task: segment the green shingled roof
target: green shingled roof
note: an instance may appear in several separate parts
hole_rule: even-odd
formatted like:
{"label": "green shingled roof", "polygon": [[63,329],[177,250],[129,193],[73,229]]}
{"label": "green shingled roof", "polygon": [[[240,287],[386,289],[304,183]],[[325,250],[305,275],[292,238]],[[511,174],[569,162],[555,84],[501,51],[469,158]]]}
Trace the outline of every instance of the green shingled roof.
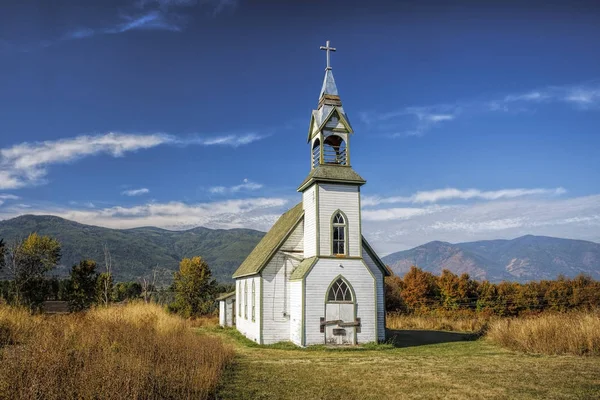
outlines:
{"label": "green shingled roof", "polygon": [[244,276],[257,274],[263,269],[303,216],[303,207],[301,202],[285,213],[284,213],[262,239],[235,272],[232,278],[238,278]]}
{"label": "green shingled roof", "polygon": [[297,191],[302,191],[310,186],[312,183],[317,181],[322,182],[337,182],[362,185],[367,182],[361,177],[349,166],[333,165],[319,165],[311,171],[307,178],[302,182]]}
{"label": "green shingled roof", "polygon": [[216,298],[217,301],[224,300],[235,295],[235,291],[227,293],[226,293]]}
{"label": "green shingled roof", "polygon": [[311,269],[315,263],[317,259],[316,255],[315,257],[312,257],[304,259],[293,271],[290,277],[290,280],[299,280],[303,278]]}

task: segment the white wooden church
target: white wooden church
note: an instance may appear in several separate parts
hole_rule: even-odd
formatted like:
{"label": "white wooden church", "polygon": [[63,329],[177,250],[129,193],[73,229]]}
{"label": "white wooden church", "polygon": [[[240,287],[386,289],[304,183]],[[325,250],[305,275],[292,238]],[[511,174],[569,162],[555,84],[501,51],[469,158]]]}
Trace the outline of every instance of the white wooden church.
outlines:
{"label": "white wooden church", "polygon": [[385,340],[384,276],[389,274],[385,266],[362,235],[360,187],[366,183],[351,167],[350,137],[353,131],[342,105],[330,65],[330,51],[335,51],[328,43],[320,48],[327,51],[327,66],[317,109],[312,112],[308,134],[310,149],[310,173],[297,189],[302,195],[302,202],[283,214],[240,266],[233,275],[236,286],[235,292],[220,298],[220,319],[222,325],[233,325],[248,338],[262,344],[290,341],[300,346],[320,344],[347,345]]}

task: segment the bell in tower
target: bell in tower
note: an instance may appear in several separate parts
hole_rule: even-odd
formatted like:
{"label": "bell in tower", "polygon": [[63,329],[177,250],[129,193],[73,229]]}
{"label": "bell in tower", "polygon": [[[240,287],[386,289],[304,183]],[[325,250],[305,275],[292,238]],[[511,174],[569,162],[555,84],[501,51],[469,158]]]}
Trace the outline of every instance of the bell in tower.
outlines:
{"label": "bell in tower", "polygon": [[327,54],[327,65],[325,71],[325,75],[321,91],[317,110],[313,111],[310,124],[308,141],[311,143],[311,167],[314,169],[321,165],[350,166],[349,147],[349,137],[353,132],[352,128],[344,111],[342,105],[337,89],[330,64],[330,52],[337,50],[330,45],[328,40],[325,46],[321,46],[321,50],[325,50]]}

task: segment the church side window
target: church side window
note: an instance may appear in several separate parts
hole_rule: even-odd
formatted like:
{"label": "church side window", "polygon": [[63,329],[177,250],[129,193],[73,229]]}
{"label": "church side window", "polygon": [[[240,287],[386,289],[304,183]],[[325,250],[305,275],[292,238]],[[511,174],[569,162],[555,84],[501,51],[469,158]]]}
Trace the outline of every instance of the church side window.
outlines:
{"label": "church side window", "polygon": [[238,305],[238,314],[240,318],[242,315],[242,287],[241,282],[239,282],[238,287],[238,296],[239,300]]}
{"label": "church side window", "polygon": [[328,302],[351,302],[353,301],[352,297],[352,293],[349,286],[343,278],[338,278],[332,285],[330,288],[327,299]]}
{"label": "church side window", "polygon": [[253,279],[252,284],[252,294],[251,292],[252,298],[252,303],[251,316],[253,323],[255,320],[255,283]]}
{"label": "church side window", "polygon": [[341,212],[337,212],[334,216],[332,222],[332,253],[335,255],[342,255],[346,254],[346,249],[347,223],[345,218]]}
{"label": "church side window", "polygon": [[247,281],[245,281],[244,284],[244,318],[247,319],[248,319],[248,294]]}

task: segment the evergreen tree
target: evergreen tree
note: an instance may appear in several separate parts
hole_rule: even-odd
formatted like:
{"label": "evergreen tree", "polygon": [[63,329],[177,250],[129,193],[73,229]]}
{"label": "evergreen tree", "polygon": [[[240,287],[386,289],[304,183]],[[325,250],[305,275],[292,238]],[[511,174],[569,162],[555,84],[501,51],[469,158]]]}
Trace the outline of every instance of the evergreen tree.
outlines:
{"label": "evergreen tree", "polygon": [[70,280],[69,284],[70,288],[69,295],[69,311],[80,311],[88,309],[96,300],[96,288],[98,276],[96,272],[96,263],[91,260],[83,260],[78,264],[74,265],[70,273]]}

